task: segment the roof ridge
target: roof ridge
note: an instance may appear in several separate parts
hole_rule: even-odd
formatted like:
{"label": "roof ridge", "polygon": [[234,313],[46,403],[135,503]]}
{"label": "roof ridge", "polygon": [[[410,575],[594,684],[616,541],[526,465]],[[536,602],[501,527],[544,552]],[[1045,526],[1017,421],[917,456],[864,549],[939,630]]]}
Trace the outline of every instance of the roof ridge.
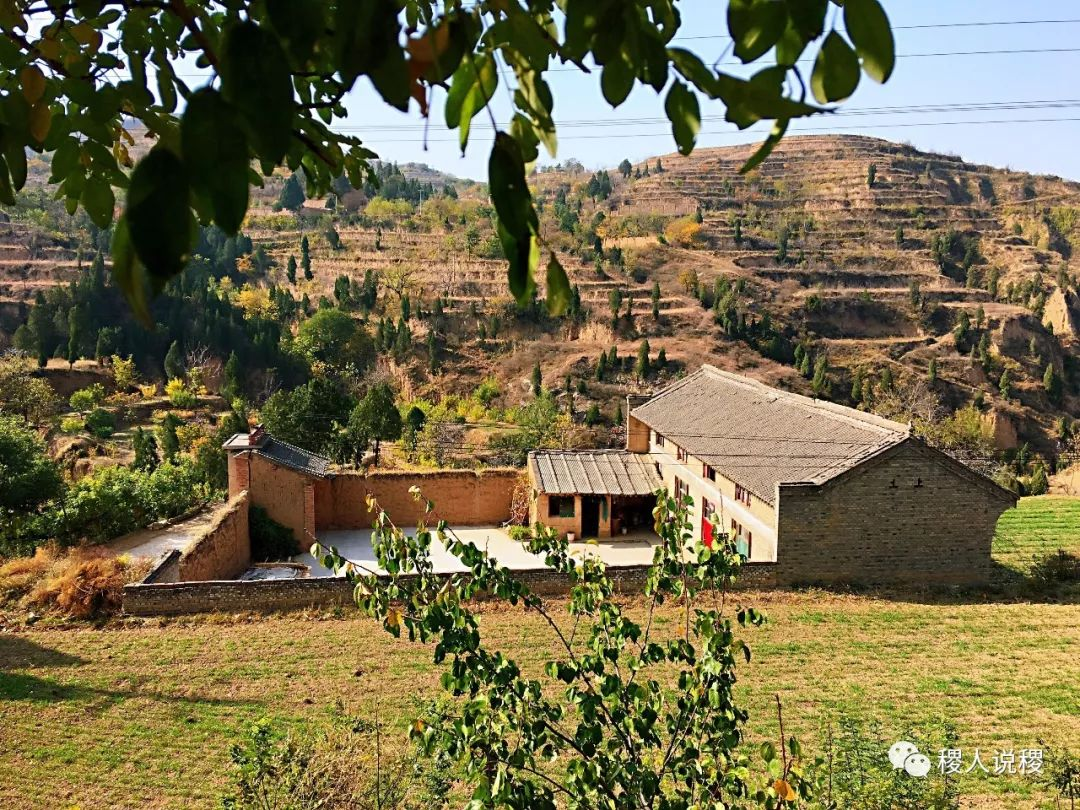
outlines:
{"label": "roof ridge", "polygon": [[906,436],[911,434],[911,426],[837,403],[810,397],[804,395],[774,387],[753,378],[720,369],[710,364],[702,364],[701,371],[732,383],[756,390],[763,394],[786,400],[797,406],[821,411],[856,424],[868,426],[887,431],[891,434]]}
{"label": "roof ridge", "polygon": [[282,440],[268,433],[267,439],[294,451],[325,461],[328,465],[333,462],[330,458]]}

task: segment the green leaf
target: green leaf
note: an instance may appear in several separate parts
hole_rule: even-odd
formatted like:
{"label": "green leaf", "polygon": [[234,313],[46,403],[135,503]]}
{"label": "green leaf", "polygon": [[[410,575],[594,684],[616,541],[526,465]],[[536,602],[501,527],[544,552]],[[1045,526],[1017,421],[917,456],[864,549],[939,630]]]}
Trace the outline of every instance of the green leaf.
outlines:
{"label": "green leaf", "polygon": [[673,134],[681,154],[688,155],[693,150],[697,135],[700,130],[700,111],[697,97],[684,83],[677,81],[672,84],[665,100],[665,111],[672,124]]}
{"label": "green leaf", "polygon": [[249,204],[248,174],[250,158],[247,140],[235,107],[226,102],[217,91],[211,88],[203,88],[192,95],[185,110],[180,129],[182,153],[192,186],[197,193],[208,198],[216,224],[230,235],[237,233],[242,223]]}
{"label": "green leaf", "polygon": [[530,300],[535,292],[534,274],[539,262],[539,244],[536,235],[531,233],[520,240],[508,231],[500,220],[497,224],[497,232],[508,263],[508,283],[512,294],[519,303],[524,304]]}
{"label": "green leaf", "polygon": [[153,322],[149,309],[150,287],[145,271],[136,257],[125,216],[121,216],[115,226],[112,241],[112,274],[117,285],[123,293],[136,318],[147,328],[152,328]]}
{"label": "green leaf", "polygon": [[895,46],[891,27],[885,11],[877,0],[846,0],[844,7],[844,21],[846,29],[854,44],[857,55],[862,59],[862,67],[869,77],[880,84],[886,82],[892,73],[895,63]]}
{"label": "green leaf", "polygon": [[115,196],[111,187],[107,180],[98,174],[93,174],[88,177],[82,191],[81,200],[86,212],[97,227],[104,229],[112,222],[115,205]]}
{"label": "green leaf", "polygon": [[601,77],[601,87],[604,97],[613,108],[619,106],[625,101],[634,85],[635,76],[631,66],[621,58],[622,54],[604,65]]}
{"label": "green leaf", "polygon": [[815,61],[811,79],[811,87],[814,97],[821,103],[839,102],[847,98],[854,92],[859,82],[860,74],[859,60],[855,52],[841,35],[833,30],[825,39]]}
{"label": "green leaf", "polygon": [[5,138],[4,148],[3,152],[10,171],[12,183],[15,191],[21,190],[27,181],[27,160],[24,145],[13,138],[9,139]]}
{"label": "green leaf", "polygon": [[730,0],[727,13],[728,29],[735,43],[734,54],[745,63],[755,61],[776,44],[787,23],[787,10],[783,0]]}
{"label": "green leaf", "polygon": [[301,65],[305,64],[311,57],[315,44],[325,31],[327,24],[325,10],[325,3],[318,0],[267,0],[266,7],[270,22],[296,62]]}
{"label": "green leaf", "polygon": [[382,61],[368,73],[373,84],[385,101],[392,106],[404,112],[408,110],[410,94],[409,72],[403,52],[400,47],[395,46],[390,48]]}
{"label": "green leaf", "polygon": [[393,48],[401,49],[398,42],[400,30],[397,4],[392,0],[355,0],[336,3],[335,26],[337,41],[337,61],[340,73],[346,85],[351,87],[358,76],[372,73],[381,65]]}
{"label": "green leaf", "polygon": [[125,217],[134,254],[145,267],[151,278],[161,283],[180,272],[187,260],[193,241],[193,217],[188,203],[189,184],[185,168],[179,157],[170,150],[159,147],[150,151],[136,166],[132,174],[128,191]]}
{"label": "green leaf", "polygon": [[15,205],[15,197],[14,190],[11,184],[8,167],[5,159],[0,155],[0,201],[7,205]]}
{"label": "green leaf", "polygon": [[748,160],[744,164],[740,169],[740,173],[746,173],[757,167],[773,150],[780,141],[785,133],[789,122],[787,119],[776,120],[770,133],[765,140]]}
{"label": "green leaf", "polygon": [[682,76],[699,90],[705,93],[711,98],[715,98],[720,90],[715,73],[706,66],[698,56],[683,48],[668,48],[667,52],[674,66]]}
{"label": "green leaf", "polygon": [[245,121],[249,139],[260,157],[273,164],[280,164],[291,142],[295,111],[291,75],[286,56],[276,36],[251,21],[236,24],[227,30],[221,56],[221,87],[223,97],[237,108]]}
{"label": "green leaf", "polygon": [[467,143],[472,118],[479,113],[493,96],[498,84],[498,74],[492,57],[486,53],[471,56],[467,55],[454,75],[445,105],[445,116],[448,127],[452,129],[459,128],[459,140],[463,154]]}
{"label": "green leaf", "polygon": [[572,296],[570,285],[566,272],[552,252],[547,266],[546,281],[546,302],[548,313],[553,316],[559,316],[565,313],[569,307]]}
{"label": "green leaf", "polygon": [[500,220],[510,232],[516,236],[531,230],[536,231],[537,220],[525,176],[524,162],[517,142],[505,132],[498,132],[489,157],[489,189],[493,204]]}

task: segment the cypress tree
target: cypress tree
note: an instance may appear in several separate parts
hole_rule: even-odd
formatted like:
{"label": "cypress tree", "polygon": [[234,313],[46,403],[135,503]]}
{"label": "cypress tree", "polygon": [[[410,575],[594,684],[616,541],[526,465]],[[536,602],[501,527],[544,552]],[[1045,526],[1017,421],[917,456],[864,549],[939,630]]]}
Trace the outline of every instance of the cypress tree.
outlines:
{"label": "cypress tree", "polygon": [[644,380],[649,376],[650,370],[650,357],[649,359],[650,347],[647,339],[642,341],[639,346],[635,368],[635,372],[639,379]]}
{"label": "cypress tree", "polygon": [[605,353],[602,352],[600,355],[596,365],[595,378],[598,381],[603,381],[606,373],[607,358]]}
{"label": "cypress tree", "polygon": [[531,375],[531,389],[534,396],[539,396],[542,391],[542,374],[539,362],[534,365]]}
{"label": "cypress tree", "polygon": [[297,261],[295,255],[290,255],[287,264],[286,275],[289,283],[294,284],[296,283],[297,266]]}
{"label": "cypress tree", "polygon": [[928,369],[928,382],[932,385],[936,382],[938,371],[937,357],[933,357],[930,361]]}
{"label": "cypress tree", "polygon": [[174,340],[168,350],[164,360],[164,370],[166,379],[176,379],[183,378],[184,374],[183,358],[178,341]]}

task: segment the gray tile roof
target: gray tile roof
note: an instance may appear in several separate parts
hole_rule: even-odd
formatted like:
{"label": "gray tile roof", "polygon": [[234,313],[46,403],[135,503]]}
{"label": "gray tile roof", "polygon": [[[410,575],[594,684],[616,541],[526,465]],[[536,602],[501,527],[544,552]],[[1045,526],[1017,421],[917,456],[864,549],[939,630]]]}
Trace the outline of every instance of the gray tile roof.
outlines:
{"label": "gray tile roof", "polygon": [[550,494],[569,494],[650,495],[663,485],[651,456],[619,450],[595,450],[573,451],[543,450],[529,452],[528,463],[532,479],[539,492]]}
{"label": "gray tile roof", "polygon": [[666,388],[630,413],[654,430],[770,504],[774,503],[777,483],[823,483],[910,437],[910,426],[838,405],[775,389],[755,380],[707,366]]}

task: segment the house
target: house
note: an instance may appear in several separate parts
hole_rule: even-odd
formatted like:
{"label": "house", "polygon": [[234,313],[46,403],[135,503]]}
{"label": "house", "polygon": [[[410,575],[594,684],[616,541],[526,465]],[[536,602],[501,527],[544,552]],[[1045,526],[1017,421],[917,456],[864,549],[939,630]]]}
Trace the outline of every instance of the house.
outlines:
{"label": "house", "polygon": [[610,536],[618,506],[629,516],[640,516],[646,502],[641,493],[650,480],[687,499],[697,539],[709,545],[716,530],[730,537],[751,562],[770,563],[779,582],[983,582],[991,572],[991,543],[998,516],[1016,503],[1016,495],[914,436],[909,426],[850,408],[775,389],[760,382],[707,365],[642,402],[629,401],[626,447],[623,451],[531,453],[528,467],[535,494],[534,517],[543,523],[584,536]]}

